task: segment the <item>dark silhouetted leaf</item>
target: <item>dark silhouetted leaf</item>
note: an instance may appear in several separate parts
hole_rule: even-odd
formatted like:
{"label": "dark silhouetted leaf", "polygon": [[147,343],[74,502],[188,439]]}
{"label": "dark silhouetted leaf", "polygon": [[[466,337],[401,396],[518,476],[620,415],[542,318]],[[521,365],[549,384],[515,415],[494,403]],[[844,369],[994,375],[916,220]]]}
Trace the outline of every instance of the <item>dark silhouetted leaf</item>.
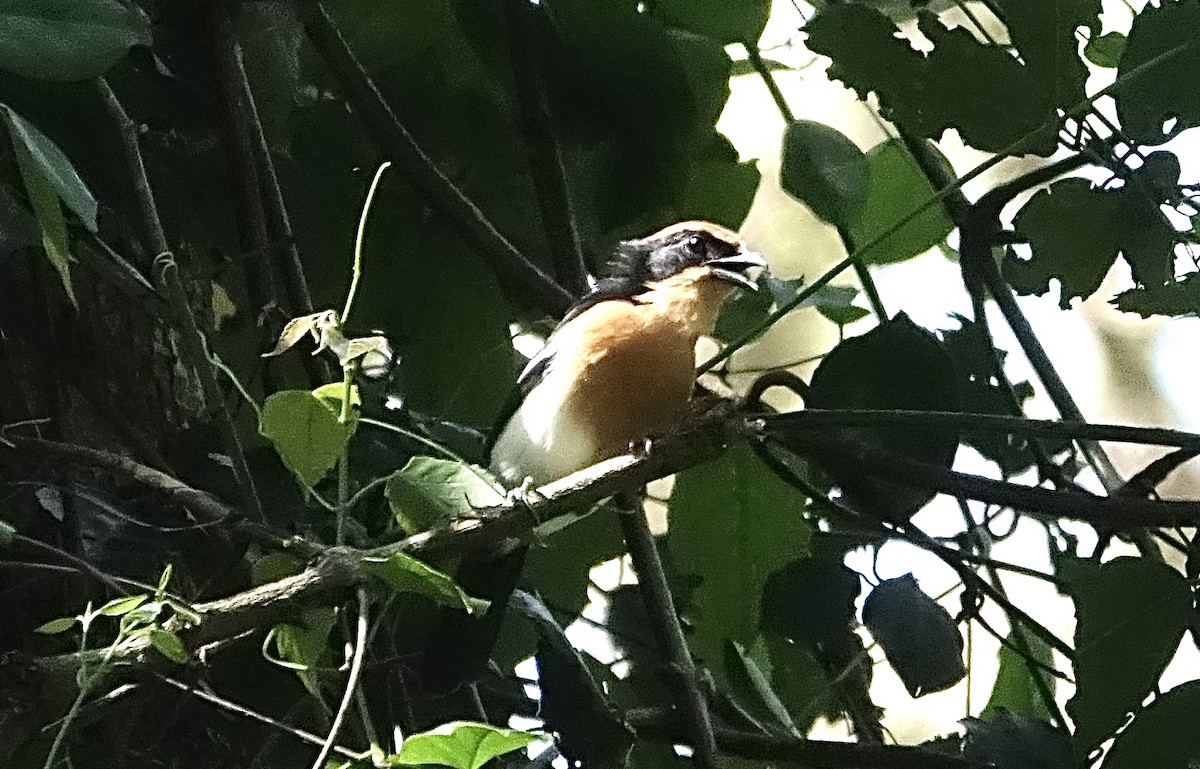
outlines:
{"label": "dark silhouetted leaf", "polygon": [[692,597],[697,623],[692,639],[697,655],[713,665],[722,658],[725,639],[751,644],[759,632],[759,596],[769,574],[806,553],[811,527],[801,516],[807,501],[764,466],[746,445],[732,446],[717,459],[678,474],[670,502],[670,526],[667,537],[675,567],[681,574],[699,577],[701,581]]}
{"label": "dark silhouetted leaf", "polygon": [[1200,730],[1196,730],[1196,715],[1200,710],[1200,681],[1191,681],[1158,696],[1146,707],[1138,712],[1132,723],[1118,736],[1105,758],[1104,766],[1108,769],[1141,769],[1148,766],[1157,769],[1189,769],[1200,754]]}
{"label": "dark silhouetted leaf", "polygon": [[1000,769],[1081,769],[1082,763],[1074,755],[1069,736],[1043,722],[1026,718],[1001,710],[995,715],[985,719],[967,718],[963,720],[966,731],[962,746],[963,758]]}
{"label": "dark silhouetted leaf", "polygon": [[1074,298],[1086,298],[1096,291],[1119,254],[1130,264],[1137,282],[1156,289],[1169,280],[1175,241],[1179,238],[1158,210],[1158,201],[1163,200],[1164,186],[1172,186],[1178,177],[1178,161],[1168,153],[1153,153],[1142,168],[1132,172],[1126,186],[1115,190],[1102,190],[1083,179],[1065,179],[1034,195],[1018,213],[1013,224],[1029,240],[1033,255],[1027,260],[1018,260],[1010,251],[1004,264],[1004,274],[1020,293],[1045,294],[1053,279],[1060,284],[1060,305],[1065,309]]}
{"label": "dark silhouetted leaf", "polygon": [[660,0],[652,6],[652,15],[670,25],[712,38],[724,44],[742,42],[751,45],[757,44],[767,20],[771,2],[766,0]]}
{"label": "dark silhouetted leaf", "polygon": [[1135,312],[1144,317],[1155,315],[1178,316],[1200,314],[1200,275],[1193,272],[1177,282],[1154,288],[1141,287],[1124,291],[1115,297],[1114,302],[1119,309],[1130,312]]}
{"label": "dark silhouetted leaf", "polygon": [[518,590],[513,597],[514,608],[533,624],[539,637],[535,659],[538,671],[538,682],[541,695],[539,714],[549,730],[559,734],[558,747],[569,760],[583,766],[623,766],[634,740],[632,733],[611,708],[599,683],[583,659],[583,653],[575,649],[542,600]]}
{"label": "dark silhouetted leaf", "polygon": [[[1013,383],[1015,402],[995,378],[995,364],[983,345],[990,344],[977,324],[961,316],[955,316],[962,324],[960,329],[942,332],[943,342],[953,361],[958,381],[958,389],[962,409],[968,413],[1021,416],[1019,405],[1033,395],[1033,387],[1027,382]],[[1034,467],[1035,457],[1030,441],[1022,436],[1008,435],[992,432],[964,432],[962,440],[988,459],[996,463],[1007,478]],[[1042,440],[1049,455],[1053,456],[1069,449],[1071,444],[1068,440]],[[1004,350],[997,350],[1001,364],[1006,356]]]}
{"label": "dark silhouetted leaf", "polygon": [[787,125],[783,142],[780,175],[780,183],[786,193],[805,204],[821,218],[841,228],[846,228],[854,221],[866,198],[869,171],[866,156],[850,139],[832,127],[814,121],[800,120]]}
{"label": "dark silhouetted leaf", "polygon": [[814,647],[850,631],[855,615],[855,601],[860,591],[859,576],[838,560],[816,556],[796,560],[771,575],[764,586],[762,595],[761,624],[764,633],[773,634]]}
{"label": "dark silhouetted leaf", "polygon": [[1123,134],[1136,144],[1159,145],[1185,129],[1200,125],[1200,81],[1193,75],[1200,67],[1200,3],[1195,0],[1165,0],[1157,6],[1147,5],[1135,18],[1119,62],[1114,97]]}
{"label": "dark silhouetted leaf", "polygon": [[919,588],[915,578],[911,574],[882,582],[866,597],[863,608],[863,622],[884,651],[889,663],[904,683],[910,694],[915,697],[949,688],[965,677],[966,669],[962,659],[963,641],[960,631],[947,611]]}
{"label": "dark silhouetted leaf", "polygon": [[1102,565],[1089,560],[1072,559],[1061,562],[1058,572],[1076,606],[1075,663],[1076,692],[1066,707],[1076,726],[1075,741],[1080,753],[1088,752],[1109,737],[1152,690],[1178,646],[1189,623],[1192,596],[1184,577],[1162,562],[1122,556]]}
{"label": "dark silhouetted leaf", "polygon": [[[812,377],[808,407],[827,409],[888,409],[954,411],[959,409],[955,370],[948,353],[930,333],[916,326],[905,314],[900,315],[861,336],[846,340],[824,358]],[[835,480],[852,506],[881,517],[903,520],[932,499],[935,493],[872,479],[857,470],[815,457],[822,468]],[[914,430],[907,426],[838,429],[835,435],[920,461],[948,467],[952,464],[958,444],[957,434],[951,427]],[[803,447],[802,432],[796,436],[798,449]]]}
{"label": "dark silhouetted leaf", "polygon": [[851,3],[828,4],[805,26],[810,50],[831,57],[830,76],[845,83],[864,98],[872,91],[878,96],[883,114],[914,135],[937,139],[947,128],[957,128],[965,141],[977,149],[999,151],[1021,142],[1023,151],[1049,155],[1057,145],[1052,129],[1058,122],[1056,110],[1070,108],[1082,100],[1086,69],[1076,54],[1074,31],[1078,26],[1097,27],[1098,0],[1080,0],[1067,4],[998,3],[1021,59],[1011,56],[1005,48],[981,43],[965,28],[948,29],[934,14],[918,13],[918,27],[934,48],[926,55],[915,50],[898,33],[894,23],[874,9]]}

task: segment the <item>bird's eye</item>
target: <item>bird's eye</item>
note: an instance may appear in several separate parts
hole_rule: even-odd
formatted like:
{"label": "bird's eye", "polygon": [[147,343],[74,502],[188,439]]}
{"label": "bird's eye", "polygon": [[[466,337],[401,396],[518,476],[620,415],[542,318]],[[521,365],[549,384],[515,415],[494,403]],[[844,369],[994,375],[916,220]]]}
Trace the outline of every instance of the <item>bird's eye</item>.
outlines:
{"label": "bird's eye", "polygon": [[706,251],[704,239],[699,236],[693,235],[686,240],[684,244],[685,247],[688,252],[693,255],[702,255]]}

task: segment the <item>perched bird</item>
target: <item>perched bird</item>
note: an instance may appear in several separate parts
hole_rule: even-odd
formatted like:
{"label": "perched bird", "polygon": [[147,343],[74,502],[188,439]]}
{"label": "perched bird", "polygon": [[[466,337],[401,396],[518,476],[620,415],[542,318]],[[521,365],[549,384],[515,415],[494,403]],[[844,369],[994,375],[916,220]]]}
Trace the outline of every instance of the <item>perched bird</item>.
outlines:
{"label": "perched bird", "polygon": [[766,265],[760,255],[745,250],[736,233],[708,222],[690,221],[673,225],[647,238],[623,242],[606,278],[571,310],[519,378],[522,400],[495,440],[491,453],[491,468],[507,485],[516,486],[528,479],[540,485],[626,452],[632,443],[669,430],[682,419],[695,384],[695,350],[698,337],[711,333],[721,306],[738,288],[756,290],[746,271]]}
{"label": "perched bird", "polygon": [[[738,289],[756,290],[746,272],[766,264],[760,255],[746,250],[735,232],[707,222],[691,221],[673,225],[645,238],[622,242],[607,274],[569,312],[519,378],[521,399],[497,436],[490,453],[491,470],[511,489],[530,482],[539,486],[628,451],[631,444],[667,432],[684,418],[695,383],[695,350],[698,337],[711,333],[722,304]],[[465,557],[456,577],[468,593],[491,601],[491,607],[480,621],[457,612],[447,615],[426,650],[421,679],[427,693],[446,693],[480,677],[495,641],[506,604],[519,576],[527,546],[514,540]]]}

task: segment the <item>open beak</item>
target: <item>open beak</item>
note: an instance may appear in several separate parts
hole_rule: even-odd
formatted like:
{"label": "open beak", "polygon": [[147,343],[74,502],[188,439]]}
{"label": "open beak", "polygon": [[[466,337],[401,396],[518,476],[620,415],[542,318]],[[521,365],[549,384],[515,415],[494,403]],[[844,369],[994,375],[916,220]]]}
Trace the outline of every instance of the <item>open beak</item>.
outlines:
{"label": "open beak", "polygon": [[732,283],[748,291],[758,291],[758,285],[744,273],[753,268],[766,268],[767,264],[764,258],[756,252],[742,252],[731,256],[722,257],[710,260],[706,264],[717,278]]}

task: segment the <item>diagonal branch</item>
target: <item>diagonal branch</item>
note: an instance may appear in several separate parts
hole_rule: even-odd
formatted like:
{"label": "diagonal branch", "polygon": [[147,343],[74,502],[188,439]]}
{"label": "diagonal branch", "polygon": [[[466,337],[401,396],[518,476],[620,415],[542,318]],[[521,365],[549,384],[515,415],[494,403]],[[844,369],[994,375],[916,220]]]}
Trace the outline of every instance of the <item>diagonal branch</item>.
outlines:
{"label": "diagonal branch", "polygon": [[481,251],[499,279],[509,290],[531,296],[538,308],[560,317],[575,298],[516,248],[417,143],[415,138],[399,119],[354,55],[322,4],[316,1],[304,11],[304,26],[309,39],[321,57],[330,68],[376,143],[391,159],[404,169],[410,182],[428,197],[431,203],[462,229]]}

